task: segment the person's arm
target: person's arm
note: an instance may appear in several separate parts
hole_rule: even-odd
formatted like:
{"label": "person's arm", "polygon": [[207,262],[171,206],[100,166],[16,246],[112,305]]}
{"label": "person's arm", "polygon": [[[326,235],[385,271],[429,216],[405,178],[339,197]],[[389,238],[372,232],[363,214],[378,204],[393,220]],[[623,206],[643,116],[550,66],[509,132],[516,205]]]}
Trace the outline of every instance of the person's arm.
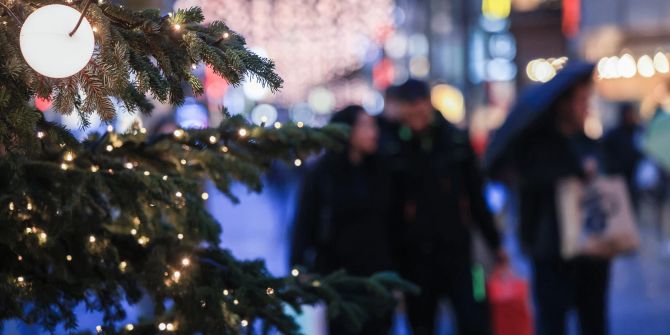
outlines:
{"label": "person's arm", "polygon": [[299,197],[293,228],[290,258],[289,262],[291,267],[300,265],[309,267],[312,266],[313,259],[309,259],[308,253],[314,252],[319,215],[319,200],[317,188],[318,188],[318,179],[314,176],[316,171],[312,171],[306,175],[303,181]]}
{"label": "person's arm", "polygon": [[494,218],[489,209],[484,194],[484,186],[483,175],[481,171],[475,153],[468,139],[467,141],[463,169],[464,185],[467,196],[467,200],[469,203],[469,209],[472,221],[477,225],[489,247],[499,257],[503,257],[501,249],[501,239],[500,234],[496,226]]}

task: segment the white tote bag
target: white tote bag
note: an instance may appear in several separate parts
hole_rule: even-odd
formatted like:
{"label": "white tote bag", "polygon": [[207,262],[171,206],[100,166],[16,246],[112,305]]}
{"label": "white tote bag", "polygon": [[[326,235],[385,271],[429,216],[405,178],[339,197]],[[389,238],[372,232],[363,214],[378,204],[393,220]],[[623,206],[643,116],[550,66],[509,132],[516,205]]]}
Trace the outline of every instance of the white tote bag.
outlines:
{"label": "white tote bag", "polygon": [[582,255],[610,258],[623,253],[634,251],[639,245],[639,236],[626,184],[622,177],[599,176],[586,183],[577,178],[570,178],[562,180],[557,187],[557,207],[561,238],[561,254],[564,259],[569,259]]}

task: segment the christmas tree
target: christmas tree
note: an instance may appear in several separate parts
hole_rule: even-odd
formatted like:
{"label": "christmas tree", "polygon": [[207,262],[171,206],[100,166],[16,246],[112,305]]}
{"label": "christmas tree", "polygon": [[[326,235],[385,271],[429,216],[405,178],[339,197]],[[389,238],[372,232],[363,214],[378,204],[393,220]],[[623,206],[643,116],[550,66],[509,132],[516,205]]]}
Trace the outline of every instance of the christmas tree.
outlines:
{"label": "christmas tree", "polygon": [[[238,181],[259,192],[261,176],[273,160],[295,161],[324,148],[338,148],[347,130],[333,125],[316,130],[298,125],[252,126],[242,117],[226,117],[218,127],[206,129],[178,129],[172,134],[156,135],[137,125],[123,135],[112,130],[78,142],[65,128],[50,122],[33,105],[34,98],[52,99],[55,111],[64,114],[77,113],[84,125],[95,113],[108,122],[116,117],[115,101],[130,113],[150,114],[152,106],[147,96],[178,106],[189,90],[198,95],[204,91],[201,82],[190,71],[194,64],[204,63],[234,86],[249,76],[277,91],[283,85],[271,61],[249,52],[244,39],[219,21],[204,25],[200,8],[191,8],[163,15],[157,10],[134,11],[105,1],[0,0],[0,211],[0,321],[15,318],[53,330],[60,326],[81,332],[151,334],[166,330],[179,333],[232,334],[276,330],[289,335],[300,331],[286,306],[299,310],[301,305],[326,301],[330,316],[340,315],[355,330],[370,311],[380,312],[393,306],[391,288],[412,289],[393,274],[384,273],[368,278],[352,277],[340,272],[322,277],[303,274],[296,268],[288,278],[271,277],[262,261],[240,261],[219,246],[220,226],[205,208],[204,180],[208,179],[232,200],[231,185]],[[71,22],[74,38],[91,31],[95,42],[82,68],[71,75],[48,75],[66,68],[64,59],[50,59],[51,53],[31,53],[30,47],[49,47],[28,32],[48,23],[44,17],[28,25],[29,16],[54,4],[76,9],[82,20]],[[134,303],[149,295],[155,306],[152,315],[144,315],[140,324],[125,324],[124,302]],[[104,323],[96,330],[78,329],[74,307],[81,304],[104,315]],[[85,51],[56,46],[52,52],[69,52],[78,57]],[[31,57],[41,58],[50,68],[44,68]]]}

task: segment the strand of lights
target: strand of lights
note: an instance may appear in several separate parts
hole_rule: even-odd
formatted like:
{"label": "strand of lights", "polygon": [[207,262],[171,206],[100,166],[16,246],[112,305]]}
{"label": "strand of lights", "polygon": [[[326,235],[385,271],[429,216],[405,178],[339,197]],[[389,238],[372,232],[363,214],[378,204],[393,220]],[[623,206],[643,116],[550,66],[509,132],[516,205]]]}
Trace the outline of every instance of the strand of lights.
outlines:
{"label": "strand of lights", "polygon": [[621,56],[604,57],[599,60],[597,64],[597,70],[599,79],[616,79],[623,78],[627,79],[635,77],[638,73],[642,78],[650,78],[658,74],[666,74],[670,72],[670,63],[666,54],[659,51],[652,57],[646,54],[641,56],[636,60],[631,54],[626,53]]}
{"label": "strand of lights", "polygon": [[561,57],[557,58],[553,58],[545,59],[541,58],[533,60],[528,63],[526,67],[526,73],[529,79],[536,82],[540,82],[544,83],[549,81],[564,67],[568,60],[568,57]]}

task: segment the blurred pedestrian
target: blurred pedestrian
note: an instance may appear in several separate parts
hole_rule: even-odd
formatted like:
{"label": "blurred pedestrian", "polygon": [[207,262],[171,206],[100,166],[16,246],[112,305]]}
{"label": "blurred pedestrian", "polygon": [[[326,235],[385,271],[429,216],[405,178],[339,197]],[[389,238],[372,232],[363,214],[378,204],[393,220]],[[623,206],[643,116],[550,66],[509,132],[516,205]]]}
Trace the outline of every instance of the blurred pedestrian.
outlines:
{"label": "blurred pedestrian", "polygon": [[643,157],[641,146],[642,127],[640,127],[639,122],[638,112],[634,105],[626,103],[619,106],[619,120],[618,125],[607,133],[603,140],[603,145],[605,164],[607,167],[607,173],[615,175],[621,175],[625,177],[633,203],[637,206],[637,201],[635,179],[635,173]]}
{"label": "blurred pedestrian", "polygon": [[471,147],[468,134],[452,125],[433,109],[427,84],[414,80],[410,80],[394,89],[393,94],[400,108],[400,119],[402,124],[397,133],[401,154],[385,158],[392,161],[386,166],[395,167],[394,179],[397,190],[396,208],[401,212],[396,216],[395,241],[395,257],[401,276],[420,286],[422,291],[419,296],[407,297],[407,312],[414,335],[435,335],[435,318],[440,299],[447,297],[453,305],[459,334],[490,334],[489,316],[486,303],[475,299],[472,274],[471,235],[473,224],[480,228],[490,248],[499,256],[499,260],[505,260],[506,256],[500,247],[500,238],[483,197],[483,183],[474,152]]}
{"label": "blurred pedestrian", "polygon": [[576,177],[585,180],[595,176],[604,167],[599,145],[585,135],[584,128],[591,92],[592,64],[575,63],[568,65],[553,79],[547,83],[529,89],[521,97],[503,125],[495,135],[487,152],[487,165],[491,168],[500,168],[496,162],[508,162],[511,155],[518,175],[517,185],[520,195],[520,238],[525,252],[530,256],[533,266],[533,279],[536,308],[537,330],[539,335],[565,335],[567,313],[572,307],[576,307],[582,335],[607,335],[607,320],[606,315],[609,275],[609,260],[598,258],[582,256],[566,260],[561,257],[561,242],[556,193],[559,183],[567,178]]}
{"label": "blurred pedestrian", "polygon": [[[374,118],[368,115],[361,106],[349,106],[338,112],[331,118],[331,123],[342,123],[351,127],[350,137],[343,151],[339,152],[330,151],[320,158],[304,180],[295,224],[291,256],[291,265],[303,265],[315,273],[326,274],[342,269],[353,275],[367,276],[380,271],[387,271],[392,269],[389,231],[391,194],[389,179],[376,156],[378,137],[378,128]],[[380,317],[373,317],[359,334],[388,334],[391,326],[391,315]],[[329,325],[330,335],[351,334],[346,325],[335,319]]]}

